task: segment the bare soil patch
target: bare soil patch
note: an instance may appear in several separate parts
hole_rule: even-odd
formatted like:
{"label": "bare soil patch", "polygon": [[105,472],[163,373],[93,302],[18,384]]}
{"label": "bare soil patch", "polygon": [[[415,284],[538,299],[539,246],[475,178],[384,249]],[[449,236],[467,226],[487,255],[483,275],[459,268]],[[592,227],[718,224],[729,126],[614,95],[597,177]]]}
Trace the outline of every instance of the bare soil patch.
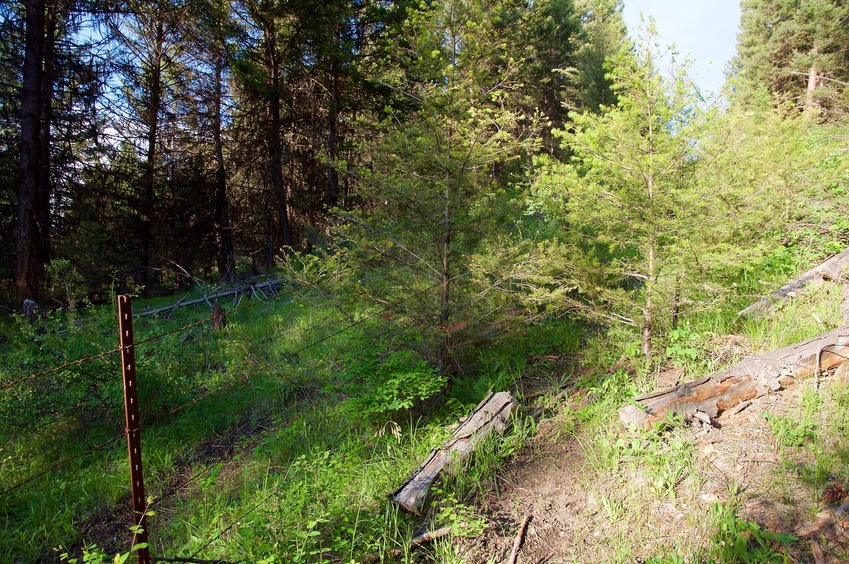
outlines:
{"label": "bare soil patch", "polygon": [[[769,416],[785,416],[799,405],[805,381],[719,416],[715,426],[695,425],[677,431],[669,440],[687,440],[692,446],[692,462],[672,486],[661,492],[657,485],[658,470],[645,461],[626,462],[607,468],[592,444],[604,429],[582,430],[570,420],[568,400],[559,405],[556,416],[541,422],[531,443],[503,468],[497,488],[480,500],[480,509],[490,523],[482,536],[457,540],[462,554],[470,563],[505,562],[524,516],[531,515],[518,562],[640,562],[653,557],[676,555],[693,562],[715,532],[711,517],[714,503],[733,504],[739,517],[776,533],[790,533],[798,538],[787,555],[794,562],[814,562],[814,550],[821,549],[827,562],[849,562],[849,517],[835,512],[846,499],[842,485],[811,480],[809,454],[781,449],[769,424]],[[661,372],[664,385],[681,376],[677,372]],[[742,345],[733,342],[727,354],[731,358],[741,354]],[[630,441],[635,435],[622,428],[614,438]]]}

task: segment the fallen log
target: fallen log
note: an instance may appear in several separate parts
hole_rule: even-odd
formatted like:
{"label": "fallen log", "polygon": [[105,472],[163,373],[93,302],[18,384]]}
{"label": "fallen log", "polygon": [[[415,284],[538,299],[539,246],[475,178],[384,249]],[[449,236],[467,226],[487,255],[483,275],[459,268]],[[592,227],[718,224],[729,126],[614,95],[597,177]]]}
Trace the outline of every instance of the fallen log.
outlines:
{"label": "fallen log", "polygon": [[221,298],[243,293],[249,291],[253,294],[256,289],[260,289],[267,288],[271,289],[282,284],[283,279],[276,279],[259,284],[253,285],[246,285],[204,296],[195,300],[185,301],[180,300],[173,304],[150,310],[145,310],[137,311],[133,316],[139,318],[171,312],[176,309],[204,303],[210,303]]}
{"label": "fallen log", "polygon": [[805,287],[819,284],[826,280],[835,280],[839,279],[844,268],[849,265],[849,247],[838,254],[830,258],[818,266],[806,272],[740,312],[738,316],[745,317],[758,316],[767,313],[773,304],[795,296]]}
{"label": "fallen log", "polygon": [[654,423],[664,420],[668,414],[682,414],[685,420],[715,418],[721,413],[741,403],[777,390],[793,378],[800,378],[819,373],[842,364],[849,358],[849,326],[844,326],[808,340],[772,352],[750,357],[721,372],[659,392],[636,398],[638,406],[632,405],[621,408],[618,413],[623,424],[649,427]]}
{"label": "fallen log", "polygon": [[405,481],[400,488],[391,494],[392,500],[408,512],[419,515],[430,486],[444,468],[449,464],[453,467],[469,455],[480,442],[486,438],[492,430],[503,431],[507,424],[510,415],[518,404],[509,392],[500,392],[487,395],[453,434],[451,438],[440,447],[432,451],[428,457]]}

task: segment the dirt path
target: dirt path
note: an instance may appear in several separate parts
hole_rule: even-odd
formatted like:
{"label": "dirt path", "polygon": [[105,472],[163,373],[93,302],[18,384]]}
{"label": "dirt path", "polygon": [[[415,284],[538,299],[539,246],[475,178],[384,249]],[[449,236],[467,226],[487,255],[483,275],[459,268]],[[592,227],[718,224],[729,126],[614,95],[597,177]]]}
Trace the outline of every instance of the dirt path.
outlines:
{"label": "dirt path", "polygon": [[[504,469],[497,489],[479,503],[490,524],[483,536],[459,541],[463,555],[471,563],[506,562],[524,516],[531,515],[518,562],[639,562],[663,556],[681,556],[686,561],[697,559],[717,530],[717,519],[733,519],[734,510],[739,519],[757,523],[763,530],[801,537],[790,546],[788,556],[795,562],[814,562],[811,540],[804,535],[835,510],[841,501],[822,497],[829,486],[837,485],[838,497],[846,492],[833,476],[817,476],[810,453],[802,449],[781,448],[769,421],[791,421],[802,400],[805,382],[754,401],[738,413],[726,413],[717,420],[718,427],[688,426],[649,436],[608,427],[593,430],[577,428],[569,411],[581,406],[563,405],[556,417],[541,422],[531,443]],[[814,537],[828,562],[849,562],[849,520],[843,519]],[[721,515],[721,507],[734,509]]]}

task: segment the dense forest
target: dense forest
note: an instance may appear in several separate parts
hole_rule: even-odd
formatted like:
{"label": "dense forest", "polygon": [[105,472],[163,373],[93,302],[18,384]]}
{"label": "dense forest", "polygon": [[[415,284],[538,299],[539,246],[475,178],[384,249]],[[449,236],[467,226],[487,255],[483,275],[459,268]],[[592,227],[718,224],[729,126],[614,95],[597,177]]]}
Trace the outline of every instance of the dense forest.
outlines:
{"label": "dense forest", "polygon": [[[146,297],[190,287],[194,278],[227,282],[265,272],[301,253],[344,260],[349,268],[396,267],[444,286],[435,315],[443,327],[465,292],[518,289],[541,307],[565,307],[643,327],[647,341],[662,309],[679,311],[707,296],[691,284],[694,277],[732,275],[776,244],[790,246],[806,233],[827,233],[829,249],[847,243],[839,166],[823,172],[810,167],[843,156],[815,135],[845,118],[849,57],[845,28],[846,6],[839,2],[749,2],[744,5],[737,57],[729,68],[728,99],[700,93],[680,65],[665,73],[662,53],[650,31],[631,45],[616,1],[453,3],[170,3],[143,4],[4,3],[3,145],[2,299],[15,311],[29,298],[47,309],[107,301],[109,291],[141,291]],[[451,280],[471,268],[478,269],[477,287],[469,280]]]}
{"label": "dense forest", "polygon": [[[246,441],[268,460],[245,463],[249,477],[280,465],[302,485],[300,494],[271,492],[297,510],[282,524],[271,521],[222,547],[219,556],[253,560],[287,547],[281,562],[342,558],[389,550],[402,528],[399,519],[349,512],[361,502],[342,496],[318,517],[305,500],[320,493],[316,456],[338,471],[353,458],[404,442],[415,457],[444,437],[434,428],[478,402],[487,390],[518,385],[530,360],[581,355],[585,379],[569,384],[624,400],[651,385],[643,378],[678,360],[695,370],[700,334],[740,329],[736,312],[802,270],[849,247],[849,4],[844,0],[743,0],[736,57],[728,64],[723,92],[701,92],[674,48],[660,44],[652,23],[631,31],[623,23],[621,0],[367,0],[308,2],[297,0],[11,0],[0,3],[0,303],[8,313],[0,327],[0,436],[9,446],[0,448],[0,516],[0,557],[22,562],[55,559],[49,548],[69,542],[79,554],[93,518],[119,502],[118,485],[89,484],[74,507],[55,508],[18,482],[35,472],[37,459],[15,466],[33,443],[52,453],[66,435],[101,444],[120,423],[120,389],[105,366],[83,364],[111,353],[116,294],[129,294],[155,310],[190,294],[198,301],[224,289],[247,288],[260,307],[248,315],[235,304],[227,328],[219,305],[210,331],[206,312],[140,318],[140,334],[157,346],[143,362],[150,375],[142,419],[154,428],[152,469],[168,499],[184,485],[169,470],[208,462],[213,477]],[[156,549],[195,552],[229,506],[217,497],[218,517],[168,505]],[[263,393],[240,391],[208,421],[201,400],[257,373]],[[451,493],[441,492],[453,525],[474,523],[465,493]],[[187,455],[227,429],[241,432],[224,454]],[[336,462],[322,449],[340,442],[373,449]],[[370,508],[393,486],[382,473],[364,505]],[[264,432],[289,445],[279,452],[249,442]],[[275,377],[281,362],[295,376]],[[305,446],[324,432],[323,447]],[[45,454],[44,464],[67,457]]]}

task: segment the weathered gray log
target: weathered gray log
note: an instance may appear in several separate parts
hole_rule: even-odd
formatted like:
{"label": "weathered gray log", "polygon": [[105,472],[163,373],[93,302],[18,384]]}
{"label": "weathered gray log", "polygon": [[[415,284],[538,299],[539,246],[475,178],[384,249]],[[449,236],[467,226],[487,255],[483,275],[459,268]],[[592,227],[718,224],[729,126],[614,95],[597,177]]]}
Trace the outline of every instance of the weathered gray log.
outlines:
{"label": "weathered gray log", "polygon": [[419,515],[430,486],[447,464],[453,466],[461,461],[473,451],[476,445],[485,439],[492,430],[503,431],[507,424],[509,416],[517,406],[517,402],[508,391],[489,394],[473,411],[469,416],[442,446],[432,451],[428,457],[392,495],[392,500],[408,512]]}
{"label": "weathered gray log", "polygon": [[739,315],[743,317],[757,316],[767,313],[773,304],[795,296],[805,287],[819,284],[826,280],[835,280],[839,279],[843,270],[849,263],[849,247],[840,253],[830,258],[818,266],[808,271],[740,312]]}
{"label": "weathered gray log", "polygon": [[277,279],[254,285],[245,285],[229,290],[219,292],[193,300],[187,301],[179,301],[173,304],[150,310],[144,310],[134,313],[134,317],[145,317],[165,313],[169,313],[176,309],[204,303],[210,303],[221,298],[259,289],[267,288],[271,289],[282,284],[283,279]]}
{"label": "weathered gray log", "polygon": [[710,376],[663,391],[636,398],[639,407],[632,405],[621,408],[618,412],[623,423],[649,427],[654,423],[664,420],[669,413],[682,414],[685,420],[715,418],[722,412],[743,402],[781,388],[789,378],[801,378],[824,371],[844,363],[849,357],[849,326],[844,326],[803,342],[761,355],[749,357],[728,369]]}

